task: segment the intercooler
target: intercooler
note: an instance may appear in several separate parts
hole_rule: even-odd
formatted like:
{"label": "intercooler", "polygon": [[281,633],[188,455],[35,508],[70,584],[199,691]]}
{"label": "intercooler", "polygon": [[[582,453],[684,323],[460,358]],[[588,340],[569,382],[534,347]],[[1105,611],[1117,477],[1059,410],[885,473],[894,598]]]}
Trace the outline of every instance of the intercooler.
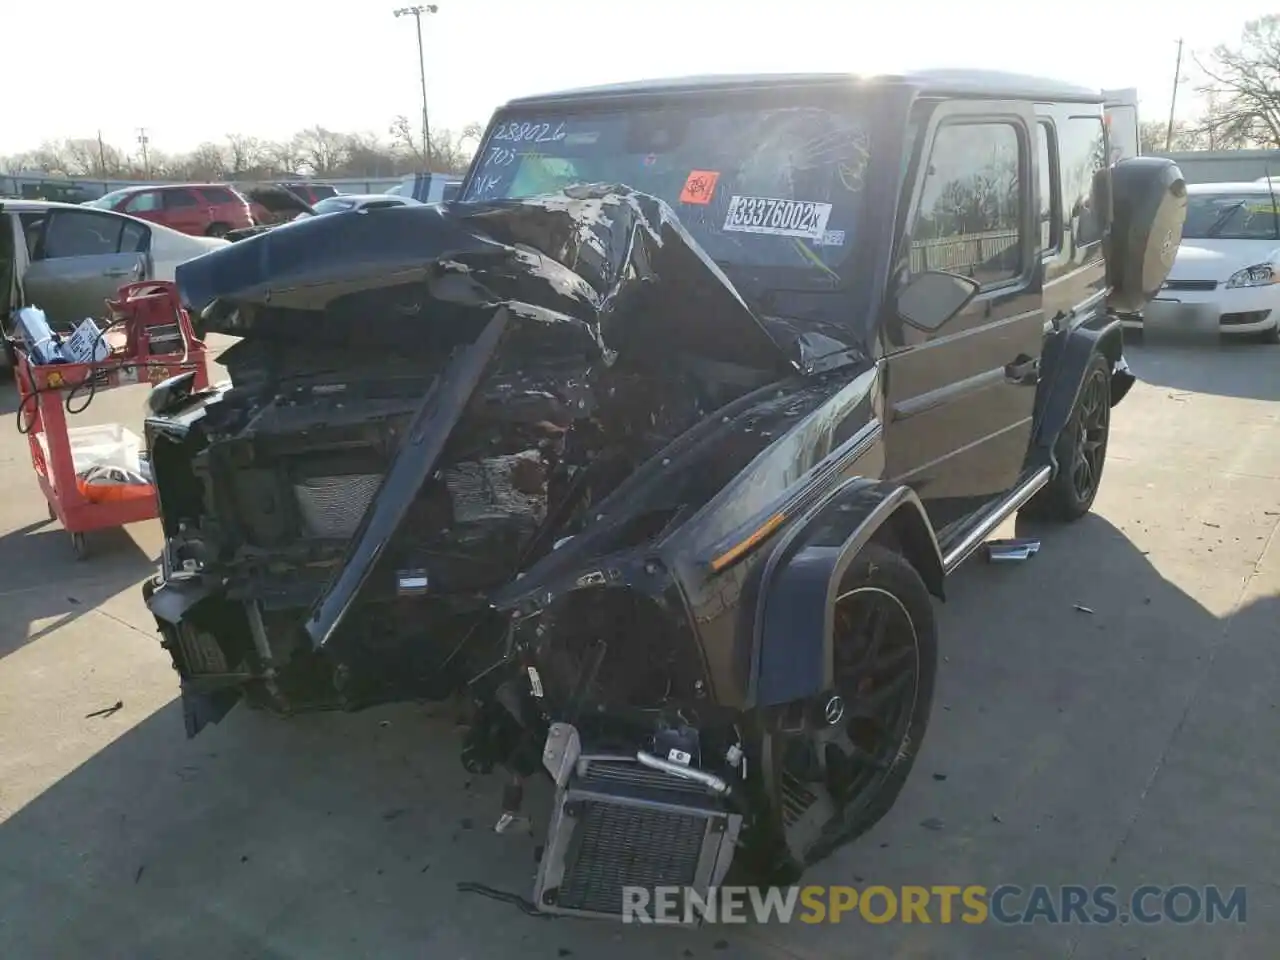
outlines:
{"label": "intercooler", "polygon": [[381,474],[352,474],[347,475],[311,477],[294,484],[293,489],[306,536],[328,539],[349,539],[354,536],[382,481]]}
{"label": "intercooler", "polygon": [[647,891],[647,912],[656,901],[655,888],[679,888],[705,898],[709,888],[720,883],[730,863],[742,817],[728,810],[699,783],[652,769],[626,757],[583,757],[565,785],[558,788],[535,890],[535,901],[542,912],[624,920],[624,888]]}

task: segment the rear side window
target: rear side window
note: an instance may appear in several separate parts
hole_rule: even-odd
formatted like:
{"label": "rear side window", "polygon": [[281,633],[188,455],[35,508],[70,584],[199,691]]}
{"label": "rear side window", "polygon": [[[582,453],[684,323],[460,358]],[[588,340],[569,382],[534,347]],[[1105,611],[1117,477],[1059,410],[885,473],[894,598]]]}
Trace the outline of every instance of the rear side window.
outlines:
{"label": "rear side window", "polygon": [[1017,129],[1009,123],[953,123],[939,128],[932,146],[911,242],[911,273],[940,269],[968,276],[987,286],[1007,281],[1021,275],[1021,226],[1020,140]]}
{"label": "rear side window", "polygon": [[329,185],[313,185],[310,189],[313,197],[318,200],[323,199],[337,195],[337,189]]}
{"label": "rear side window", "polygon": [[41,259],[54,259],[114,254],[119,251],[123,225],[129,221],[109,214],[84,211],[59,210],[50,215],[43,232],[41,247]]}
{"label": "rear side window", "polygon": [[1054,127],[1049,123],[1042,121],[1037,124],[1037,167],[1039,211],[1040,246],[1041,252],[1052,253],[1059,249],[1061,240],[1060,217],[1058,213],[1062,197],[1057,189],[1057,168],[1058,150]]}
{"label": "rear side window", "polygon": [[178,208],[195,206],[199,205],[199,202],[192,192],[185,189],[179,190],[168,190],[163,192],[164,204],[165,208]]}
{"label": "rear side window", "polygon": [[[1064,221],[1077,252],[1101,240],[1105,226],[1105,213],[1096,209],[1093,194],[1094,175],[1109,166],[1105,130],[1101,116],[1077,116],[1069,118],[1058,127]],[[1087,252],[1087,256],[1101,256],[1101,249]]]}
{"label": "rear side window", "polygon": [[231,190],[223,188],[201,188],[200,192],[203,196],[209,205],[239,204],[241,201]]}

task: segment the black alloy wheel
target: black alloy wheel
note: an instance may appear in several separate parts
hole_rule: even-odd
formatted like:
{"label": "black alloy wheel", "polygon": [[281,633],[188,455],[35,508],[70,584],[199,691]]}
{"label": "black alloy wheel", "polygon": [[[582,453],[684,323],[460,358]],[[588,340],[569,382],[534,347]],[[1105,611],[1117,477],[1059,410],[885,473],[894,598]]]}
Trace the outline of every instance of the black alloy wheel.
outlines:
{"label": "black alloy wheel", "polygon": [[873,543],[858,557],[847,574],[834,611],[833,688],[804,701],[788,705],[760,738],[759,758],[767,807],[765,856],[749,869],[757,880],[792,883],[802,870],[871,828],[890,809],[906,781],[927,727],[936,671],[937,641],[931,599],[916,570],[899,554]]}

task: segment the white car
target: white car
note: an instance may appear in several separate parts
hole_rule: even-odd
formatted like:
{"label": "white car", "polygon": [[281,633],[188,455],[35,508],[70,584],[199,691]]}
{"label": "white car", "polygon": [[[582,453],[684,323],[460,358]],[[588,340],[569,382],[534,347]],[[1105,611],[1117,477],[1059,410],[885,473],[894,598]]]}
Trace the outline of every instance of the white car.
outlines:
{"label": "white car", "polygon": [[347,211],[355,211],[407,205],[418,205],[418,201],[411,198],[397,195],[379,194],[359,195],[339,194],[319,201],[312,208],[316,216]]}
{"label": "white car", "polygon": [[1280,208],[1275,191],[1280,191],[1280,183],[1270,183],[1264,178],[1262,182],[1189,184],[1187,214],[1180,245],[1167,281],[1139,318],[1126,318],[1125,326],[1177,332],[1214,333],[1224,337],[1253,336],[1270,343],[1280,343]]}
{"label": "white car", "polygon": [[[145,280],[173,280],[177,265],[228,244],[228,240],[191,236],[120,213],[55,202],[0,199],[0,324],[7,335],[13,312],[26,305],[40,306],[55,329],[68,329],[88,317],[101,317],[105,312],[105,301],[126,283]],[[0,357],[0,367],[9,361],[7,348]]]}

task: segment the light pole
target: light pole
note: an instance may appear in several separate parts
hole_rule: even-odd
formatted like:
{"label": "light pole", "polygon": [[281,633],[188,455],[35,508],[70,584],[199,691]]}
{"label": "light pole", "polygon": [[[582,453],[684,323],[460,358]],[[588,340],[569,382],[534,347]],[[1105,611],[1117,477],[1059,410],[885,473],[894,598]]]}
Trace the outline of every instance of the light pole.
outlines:
{"label": "light pole", "polygon": [[430,173],[432,163],[430,142],[426,83],[425,78],[425,58],[423,46],[421,17],[425,13],[435,14],[438,10],[437,4],[428,4],[401,8],[394,10],[394,16],[398,18],[407,15],[412,15],[416,22],[419,57],[422,100],[422,121],[424,154],[426,161],[427,172]]}

